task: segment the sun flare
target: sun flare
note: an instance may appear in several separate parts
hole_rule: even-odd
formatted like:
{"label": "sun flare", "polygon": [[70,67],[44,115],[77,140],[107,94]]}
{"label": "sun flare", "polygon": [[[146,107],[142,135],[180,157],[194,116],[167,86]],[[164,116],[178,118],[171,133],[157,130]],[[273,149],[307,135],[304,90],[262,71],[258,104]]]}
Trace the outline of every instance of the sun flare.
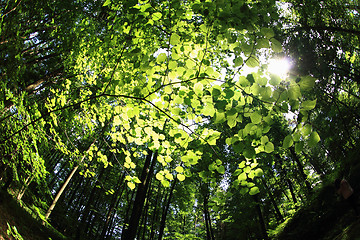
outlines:
{"label": "sun flare", "polygon": [[290,60],[286,58],[281,58],[283,59],[273,59],[269,60],[268,69],[269,72],[273,74],[275,74],[283,78],[286,78],[288,73],[289,72],[291,68],[291,64]]}

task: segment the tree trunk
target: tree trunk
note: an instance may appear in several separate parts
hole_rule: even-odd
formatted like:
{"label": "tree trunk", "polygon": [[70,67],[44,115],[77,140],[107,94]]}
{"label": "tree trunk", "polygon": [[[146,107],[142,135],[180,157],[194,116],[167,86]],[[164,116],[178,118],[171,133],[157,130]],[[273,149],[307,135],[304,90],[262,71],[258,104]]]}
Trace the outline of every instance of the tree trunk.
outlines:
{"label": "tree trunk", "polygon": [[128,224],[124,224],[124,229],[121,239],[126,240],[131,240],[135,239],[137,230],[145,200],[147,191],[149,184],[149,179],[151,178],[152,174],[156,161],[158,153],[153,154],[151,150],[149,150],[145,161],[140,180],[142,182],[138,186],[133,206],[132,213],[130,217],[130,220]]}
{"label": "tree trunk", "polygon": [[28,177],[25,181],[25,182],[21,188],[17,196],[17,200],[21,200],[25,192],[28,188],[28,187],[32,181],[34,177],[33,173],[32,175],[28,176]]}
{"label": "tree trunk", "polygon": [[307,179],[307,177],[304,171],[303,166],[295,151],[293,147],[290,147],[290,151],[293,157],[293,158],[297,164],[299,173],[300,173],[300,175],[305,183],[306,189],[307,187],[308,192],[311,192],[312,190],[312,188],[310,184]]}
{"label": "tree trunk", "polygon": [[275,213],[276,218],[279,222],[283,222],[284,220],[284,219],[277,205],[273,194],[272,193],[271,189],[269,188],[263,178],[261,178],[262,183],[265,187],[270,198],[270,200],[274,208],[276,215]]}
{"label": "tree trunk", "polygon": [[100,237],[100,239],[105,239],[106,233],[109,227],[109,225],[111,217],[112,214],[115,209],[115,207],[117,200],[121,195],[122,191],[120,190],[123,190],[122,185],[125,175],[125,173],[122,173],[120,177],[118,183],[116,187],[116,190],[113,197],[109,207],[109,209],[105,219],[106,219]]}
{"label": "tree trunk", "polygon": [[208,197],[206,196],[204,196],[204,214],[206,230],[207,240],[213,240],[214,238],[213,232],[211,224],[211,220],[210,215],[208,209]]}
{"label": "tree trunk", "polygon": [[[60,189],[57,194],[44,217],[43,225],[45,225],[45,221],[47,221],[57,202],[67,186],[77,170],[79,168],[80,164],[81,163],[82,163],[86,156],[86,154],[84,154],[79,163],[72,171],[67,178]],[[86,153],[91,149],[92,145],[94,145],[96,141],[96,138],[90,145],[87,150]]]}
{"label": "tree trunk", "polygon": [[158,202],[160,198],[162,191],[161,193],[160,185],[161,183],[159,182],[157,187],[158,191],[155,202],[155,204],[153,212],[151,230],[149,239],[152,240],[154,239],[155,233],[155,229],[158,227],[156,226],[158,221],[157,222],[158,214]]}
{"label": "tree trunk", "polygon": [[175,178],[172,185],[169,193],[169,197],[168,197],[166,205],[162,214],[160,226],[158,238],[158,240],[161,240],[163,236],[166,220],[166,218],[170,205],[174,189],[177,182],[177,178]]}
{"label": "tree trunk", "polygon": [[268,234],[267,236],[266,226],[261,209],[260,204],[260,202],[258,198],[258,195],[253,195],[253,197],[255,204],[256,211],[258,215],[260,228],[261,228],[262,238],[262,239],[267,240],[269,239]]}
{"label": "tree trunk", "polygon": [[[94,185],[91,191],[87,202],[84,209],[82,216],[81,221],[78,228],[77,229],[76,235],[76,239],[81,239],[83,233],[86,233],[87,229],[86,225],[90,212],[92,204],[95,199],[95,195],[98,191],[98,189],[96,186],[98,182],[98,180],[97,180]],[[101,179],[104,172],[105,172],[105,168],[102,168],[99,174],[98,179]]]}
{"label": "tree trunk", "polygon": [[288,179],[286,179],[290,192],[294,203],[295,205],[297,202],[297,201],[293,188],[291,181]]}

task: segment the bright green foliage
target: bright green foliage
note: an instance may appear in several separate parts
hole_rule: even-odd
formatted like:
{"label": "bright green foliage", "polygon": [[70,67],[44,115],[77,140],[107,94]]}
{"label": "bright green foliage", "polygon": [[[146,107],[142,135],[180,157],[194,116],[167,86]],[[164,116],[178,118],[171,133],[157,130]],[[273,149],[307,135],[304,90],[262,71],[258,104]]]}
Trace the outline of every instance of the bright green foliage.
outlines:
{"label": "bright green foliage", "polygon": [[[165,229],[167,238],[202,239],[206,237],[206,224],[201,222],[202,230],[192,232],[190,225],[197,227],[199,215],[206,214],[208,223],[237,223],[237,216],[226,216],[231,211],[236,211],[235,203],[243,211],[247,207],[255,210],[257,195],[269,209],[268,198],[272,197],[283,207],[282,213],[293,211],[296,207],[290,203],[291,190],[304,194],[303,185],[311,171],[310,157],[303,157],[304,153],[311,155],[312,148],[319,150],[319,143],[326,145],[330,138],[323,137],[324,131],[312,121],[326,111],[317,112],[319,107],[325,108],[326,91],[337,86],[326,87],[320,100],[312,90],[320,85],[318,76],[304,72],[283,79],[267,72],[263,58],[284,54],[280,34],[282,21],[277,12],[277,2],[272,0],[260,1],[176,1],[122,1],[107,0],[103,1],[69,1],[50,3],[40,0],[31,9],[29,0],[19,5],[14,2],[2,3],[1,27],[2,41],[0,75],[5,79],[1,86],[1,128],[5,130],[0,136],[2,164],[13,170],[17,184],[28,186],[30,179],[47,186],[47,170],[56,183],[49,187],[53,193],[58,191],[60,183],[75,166],[80,166],[80,174],[67,197],[76,198],[80,209],[88,209],[88,213],[77,211],[75,207],[68,207],[76,217],[91,214],[93,202],[81,203],[80,193],[74,188],[94,186],[94,190],[84,189],[84,195],[98,195],[97,205],[103,212],[99,219],[119,218],[119,226],[126,223],[132,204],[131,193],[148,184],[144,213],[155,218],[142,217],[142,235],[156,232],[162,219],[154,219],[161,216],[157,203],[165,210],[171,195],[176,196],[171,201],[169,227]],[[335,98],[357,110],[357,93],[348,85],[342,83],[343,90]],[[152,166],[149,180],[140,181],[145,160],[150,151],[158,154]],[[346,62],[355,67],[358,63],[355,50],[344,51]],[[353,117],[347,134],[357,136],[356,121]],[[290,179],[298,179],[292,190],[288,189]],[[334,106],[327,117],[334,120],[339,114],[333,114]],[[350,147],[356,142],[354,137],[343,146]],[[243,213],[256,222],[253,214]],[[307,167],[293,171],[294,167],[301,168],[303,163]],[[245,201],[231,199],[235,195]],[[106,192],[107,199],[101,195],[101,191]],[[146,221],[152,222],[154,226],[147,226]],[[55,150],[58,155],[50,155]],[[186,210],[187,205],[194,208]]]}

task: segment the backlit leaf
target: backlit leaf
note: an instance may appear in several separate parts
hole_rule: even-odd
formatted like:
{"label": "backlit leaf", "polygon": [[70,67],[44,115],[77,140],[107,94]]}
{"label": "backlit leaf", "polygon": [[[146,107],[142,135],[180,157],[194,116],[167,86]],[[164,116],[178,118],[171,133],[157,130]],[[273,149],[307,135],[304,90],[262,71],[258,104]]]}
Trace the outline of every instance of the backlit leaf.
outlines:
{"label": "backlit leaf", "polygon": [[127,182],[127,186],[132,190],[134,189],[136,185],[134,184],[136,183],[131,182]]}
{"label": "backlit leaf", "polygon": [[259,193],[260,191],[258,187],[252,187],[249,192],[250,195],[255,195]]}
{"label": "backlit leaf", "polygon": [[110,5],[111,4],[111,0],[106,0],[103,5],[104,6]]}
{"label": "backlit leaf", "polygon": [[156,21],[161,19],[162,15],[160,12],[156,12],[152,14],[152,20]]}
{"label": "backlit leaf", "polygon": [[302,77],[299,83],[298,83],[301,89],[301,90],[306,91],[310,90],[314,87],[316,78],[309,76],[305,76],[307,77]]}
{"label": "backlit leaf", "polygon": [[265,146],[265,151],[266,153],[270,153],[274,151],[274,147],[273,143],[269,142],[267,142]]}
{"label": "backlit leaf", "polygon": [[309,138],[308,143],[309,147],[313,147],[320,141],[320,137],[318,133],[315,131],[313,132],[312,132]]}
{"label": "backlit leaf", "polygon": [[244,172],[242,173],[238,176],[238,180],[243,181],[245,181],[247,178],[247,174]]}
{"label": "backlit leaf", "polygon": [[287,135],[289,136],[286,136],[283,142],[283,146],[284,148],[288,148],[292,146],[293,144],[293,140],[291,135]]}
{"label": "backlit leaf", "polygon": [[166,54],[164,53],[160,53],[157,58],[157,62],[160,63],[164,62],[167,58]]}
{"label": "backlit leaf", "polygon": [[180,181],[184,181],[185,180],[185,176],[182,174],[177,174],[177,179]]}
{"label": "backlit leaf", "polygon": [[164,180],[164,176],[160,173],[157,173],[156,175],[156,179],[160,181]]}
{"label": "backlit leaf", "polygon": [[259,66],[259,62],[258,58],[254,56],[250,56],[246,62],[246,65],[251,68],[255,68],[255,67]]}
{"label": "backlit leaf", "polygon": [[180,36],[177,34],[175,33],[171,35],[170,39],[170,43],[171,45],[175,45],[179,43],[180,41]]}
{"label": "backlit leaf", "polygon": [[183,167],[179,166],[178,165],[175,169],[178,173],[182,173],[184,171]]}
{"label": "backlit leaf", "polygon": [[303,109],[306,110],[311,110],[315,108],[316,104],[316,100],[310,101],[312,100],[309,100],[302,102],[302,104],[301,104]]}
{"label": "backlit leaf", "polygon": [[216,170],[219,172],[217,173],[224,174],[225,172],[225,167],[221,165],[222,166],[219,166]]}

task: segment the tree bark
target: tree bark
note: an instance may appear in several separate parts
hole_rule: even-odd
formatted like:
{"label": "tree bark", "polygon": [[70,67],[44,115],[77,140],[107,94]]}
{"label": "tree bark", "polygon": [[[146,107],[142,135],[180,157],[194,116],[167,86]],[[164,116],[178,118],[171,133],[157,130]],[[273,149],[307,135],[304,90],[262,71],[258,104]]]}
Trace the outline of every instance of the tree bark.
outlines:
{"label": "tree bark", "polygon": [[297,201],[293,188],[291,181],[288,179],[286,179],[290,192],[294,203],[295,205],[297,202]]}
{"label": "tree bark", "polygon": [[75,167],[74,168],[69,175],[58,192],[44,217],[43,225],[45,225],[45,221],[47,221],[57,202],[61,196],[67,186],[76,172],[80,165],[80,163],[82,163],[86,156],[86,154],[96,142],[96,138],[90,145],[87,150],[86,152],[81,159],[78,165]]}
{"label": "tree bark", "polygon": [[261,209],[260,204],[260,202],[257,195],[253,195],[253,197],[255,204],[256,211],[258,215],[260,228],[261,230],[262,235],[262,239],[266,240],[270,240],[269,239],[266,229],[266,226]]}
{"label": "tree bark", "polygon": [[142,182],[138,186],[133,206],[132,213],[130,217],[129,223],[124,225],[124,230],[123,230],[121,239],[126,240],[131,240],[135,239],[141,215],[145,200],[147,191],[149,184],[149,179],[151,178],[152,174],[155,164],[158,153],[153,154],[152,150],[149,150],[145,161],[140,180]]}
{"label": "tree bark", "polygon": [[118,183],[116,187],[116,190],[113,197],[109,207],[109,209],[105,219],[106,219],[100,237],[100,239],[105,239],[106,233],[109,227],[111,216],[115,208],[116,203],[118,198],[120,197],[122,192],[121,190],[123,190],[122,185],[125,175],[125,173],[122,173],[120,177]]}
{"label": "tree bark", "polygon": [[276,218],[279,222],[283,222],[284,220],[284,219],[277,205],[273,194],[272,193],[271,189],[269,188],[264,180],[264,179],[261,178],[261,180],[266,189],[268,194],[270,198],[270,200],[274,208],[276,215],[275,213]]}
{"label": "tree bark", "polygon": [[21,188],[17,196],[17,200],[21,200],[23,196],[25,193],[25,192],[28,188],[34,177],[34,175],[32,174],[30,175],[29,175],[27,179],[26,178],[25,182]]}
{"label": "tree bark", "polygon": [[303,166],[295,151],[293,147],[290,147],[290,151],[293,157],[293,158],[297,164],[299,173],[303,180],[308,191],[309,192],[313,191],[312,190],[312,188],[310,184],[304,171]]}
{"label": "tree bark", "polygon": [[177,178],[175,178],[172,185],[170,190],[169,197],[168,197],[166,205],[162,214],[160,226],[158,238],[158,240],[161,240],[163,236],[166,220],[166,218],[170,205],[174,189],[177,182]]}
{"label": "tree bark", "polygon": [[158,227],[156,226],[158,221],[157,222],[158,214],[158,202],[160,198],[162,192],[160,188],[160,182],[159,182],[157,187],[158,191],[155,202],[154,210],[153,211],[152,222],[150,234],[149,240],[153,240],[155,235],[155,229]]}
{"label": "tree bark", "polygon": [[[92,204],[95,198],[95,194],[98,192],[98,188],[96,186],[98,182],[98,180],[97,180],[94,185],[91,191],[87,202],[84,209],[80,224],[78,228],[77,229],[76,235],[76,239],[81,239],[81,236],[84,234],[82,233],[86,233],[87,228],[86,227],[87,220],[89,216]],[[104,172],[105,172],[105,168],[102,168],[99,174],[98,179],[101,179]]]}

